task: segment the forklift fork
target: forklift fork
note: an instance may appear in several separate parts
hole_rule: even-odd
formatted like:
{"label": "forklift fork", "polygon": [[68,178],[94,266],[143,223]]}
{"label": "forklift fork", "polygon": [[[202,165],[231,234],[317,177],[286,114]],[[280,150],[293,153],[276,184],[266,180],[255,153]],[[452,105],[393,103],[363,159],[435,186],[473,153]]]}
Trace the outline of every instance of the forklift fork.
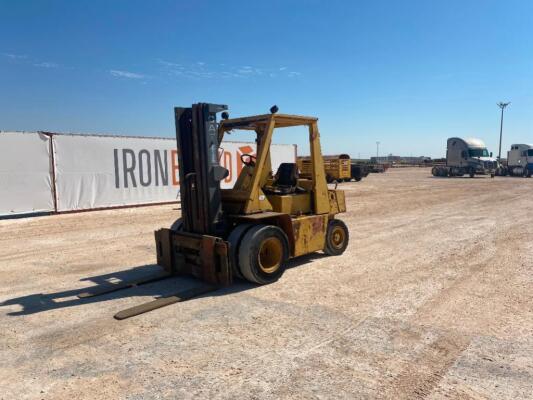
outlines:
{"label": "forklift fork", "polygon": [[183,275],[192,275],[204,282],[199,286],[177,292],[172,295],[159,298],[121,311],[114,316],[119,320],[128,318],[172,304],[185,301],[216,290],[220,287],[229,286],[233,280],[229,262],[229,243],[217,237],[205,235],[189,234],[168,229],[161,229],[155,232],[158,265],[163,266],[165,272],[139,280],[129,281],[95,287],[79,294],[78,298],[89,298],[102,295],[159,281],[171,277]]}
{"label": "forklift fork", "polygon": [[182,302],[219,289],[215,286],[209,285],[204,285],[192,288],[176,293],[172,295],[163,297],[126,309],[121,311],[114,315],[114,318],[118,320],[122,320],[173,304],[178,302]]}

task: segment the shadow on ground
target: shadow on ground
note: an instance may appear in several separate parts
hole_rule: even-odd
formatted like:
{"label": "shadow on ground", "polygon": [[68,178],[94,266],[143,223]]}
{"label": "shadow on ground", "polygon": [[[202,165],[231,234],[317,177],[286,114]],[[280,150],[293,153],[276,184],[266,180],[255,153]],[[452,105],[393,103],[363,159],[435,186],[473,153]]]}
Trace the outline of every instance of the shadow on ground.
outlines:
{"label": "shadow on ground", "polygon": [[[8,312],[7,315],[14,316],[27,315],[51,310],[88,304],[109,301],[122,298],[151,296],[155,298],[159,298],[178,295],[182,292],[204,285],[201,281],[195,278],[186,276],[173,276],[157,281],[125,288],[112,292],[93,297],[79,298],[77,296],[94,288],[120,286],[128,282],[140,281],[163,274],[163,269],[158,265],[153,264],[140,266],[107,274],[99,275],[80,279],[96,284],[88,287],[44,294],[37,293],[10,299],[0,303],[0,307],[19,305],[21,310]],[[222,296],[248,290],[252,290],[258,285],[237,279],[231,286],[217,289],[207,294],[201,295],[195,298],[214,296]],[[315,253],[288,261],[287,270],[326,256],[320,253]]]}

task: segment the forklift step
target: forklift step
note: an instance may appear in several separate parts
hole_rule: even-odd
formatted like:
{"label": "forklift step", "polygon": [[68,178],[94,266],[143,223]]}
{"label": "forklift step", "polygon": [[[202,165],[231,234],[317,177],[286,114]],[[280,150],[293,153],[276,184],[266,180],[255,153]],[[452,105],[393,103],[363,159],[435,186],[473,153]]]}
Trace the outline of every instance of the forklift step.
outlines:
{"label": "forklift step", "polygon": [[118,320],[122,320],[173,304],[178,302],[182,302],[210,292],[216,291],[218,287],[210,285],[204,285],[192,288],[176,293],[173,295],[156,299],[121,311],[114,315],[114,318]]}
{"label": "forklift step", "polygon": [[114,292],[120,290],[134,287],[154,282],[170,277],[172,275],[165,273],[138,280],[126,282],[122,282],[115,284],[96,286],[92,289],[88,289],[88,290],[77,295],[78,298],[88,298],[102,295]]}

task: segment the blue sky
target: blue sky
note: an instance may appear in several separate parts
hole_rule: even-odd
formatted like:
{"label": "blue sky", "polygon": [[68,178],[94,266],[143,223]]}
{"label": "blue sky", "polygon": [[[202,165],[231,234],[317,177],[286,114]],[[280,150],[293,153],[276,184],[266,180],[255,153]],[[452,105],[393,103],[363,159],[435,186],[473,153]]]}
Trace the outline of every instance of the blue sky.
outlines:
{"label": "blue sky", "polygon": [[[513,102],[506,111],[503,149],[507,149],[512,142],[533,142],[533,1],[520,1],[326,1],[118,1],[21,1],[0,0],[0,129],[166,136],[174,135],[173,107],[200,101],[229,104],[231,116],[265,113],[275,103],[281,112],[318,116],[324,153],[349,152],[353,157],[375,155],[377,140],[381,142],[380,153],[443,156],[446,138],[450,136],[476,136],[485,140],[490,150],[497,152],[500,113],[495,103],[502,100]],[[279,133],[276,142],[304,144],[307,138],[297,132]]]}

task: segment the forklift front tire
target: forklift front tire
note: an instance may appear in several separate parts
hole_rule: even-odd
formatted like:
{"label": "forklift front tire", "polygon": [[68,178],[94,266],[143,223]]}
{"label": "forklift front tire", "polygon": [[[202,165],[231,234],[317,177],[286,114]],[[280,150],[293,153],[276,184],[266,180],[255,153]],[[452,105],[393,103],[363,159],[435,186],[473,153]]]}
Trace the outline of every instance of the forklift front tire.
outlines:
{"label": "forklift front tire", "polygon": [[251,282],[263,285],[277,281],[284,273],[289,255],[289,246],[286,234],[277,226],[261,224],[250,228],[242,238],[239,248],[239,263],[240,271],[245,278]]}
{"label": "forklift front tire", "polygon": [[344,252],[348,244],[349,238],[349,232],[344,222],[337,219],[333,219],[329,221],[326,237],[326,241],[324,251],[328,255],[333,256],[340,255]]}

